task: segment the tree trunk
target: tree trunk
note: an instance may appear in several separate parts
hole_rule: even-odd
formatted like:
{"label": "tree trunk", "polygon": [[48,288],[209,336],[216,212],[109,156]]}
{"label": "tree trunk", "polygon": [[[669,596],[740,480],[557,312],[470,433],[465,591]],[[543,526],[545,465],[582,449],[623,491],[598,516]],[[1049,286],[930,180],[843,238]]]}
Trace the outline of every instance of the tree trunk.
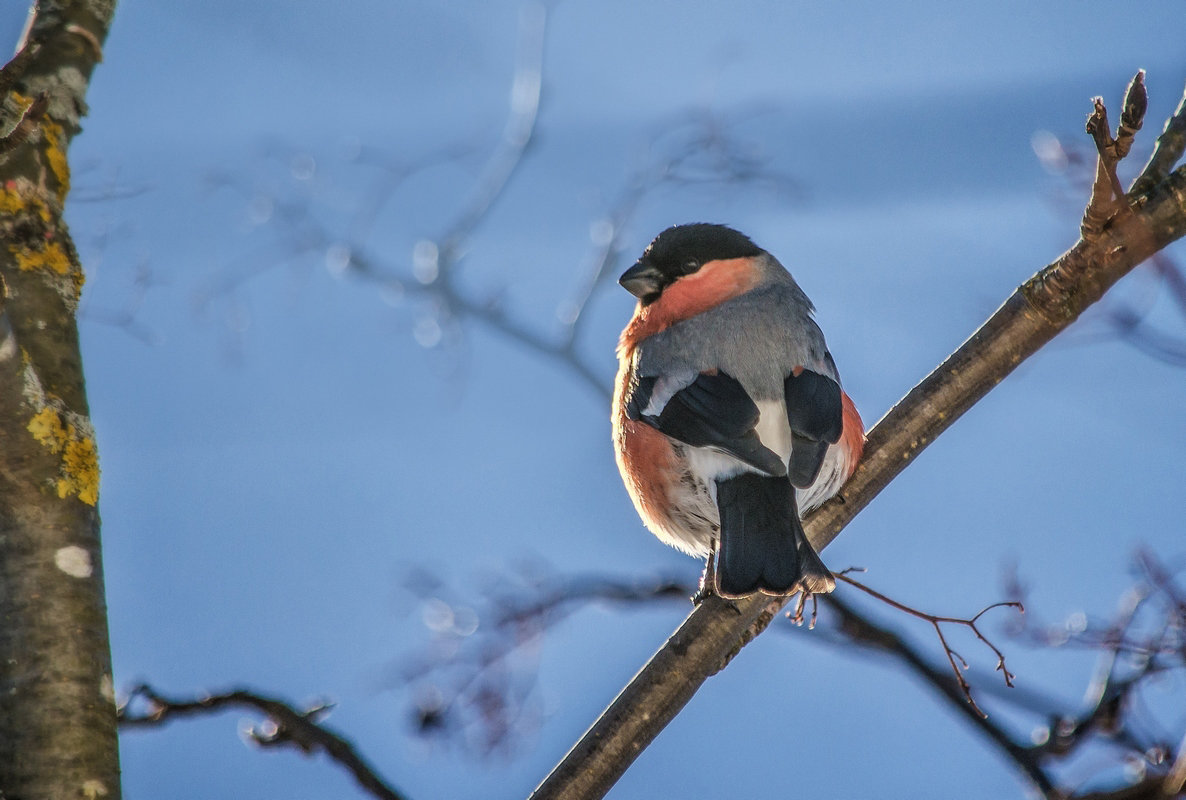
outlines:
{"label": "tree trunk", "polygon": [[114,698],[99,539],[97,455],[85,392],[75,313],[85,276],[61,214],[70,183],[66,149],[85,110],[84,94],[114,11],[114,0],[40,1],[27,33],[28,49],[3,76],[4,130],[25,117],[10,145],[27,138],[0,158],[0,795],[4,800],[54,798],[118,798],[120,793]]}

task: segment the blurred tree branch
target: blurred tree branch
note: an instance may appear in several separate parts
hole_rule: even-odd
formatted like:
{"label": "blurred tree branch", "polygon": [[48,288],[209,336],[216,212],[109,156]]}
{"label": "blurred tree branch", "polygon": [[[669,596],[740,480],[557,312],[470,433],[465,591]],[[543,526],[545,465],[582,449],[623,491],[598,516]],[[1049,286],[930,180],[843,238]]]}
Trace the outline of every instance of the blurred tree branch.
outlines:
{"label": "blurred tree branch", "polygon": [[[1077,622],[1078,615],[1049,627],[1028,617],[1009,626],[1013,640],[1044,650],[1072,647],[1099,653],[1098,664],[1083,707],[1074,713],[1031,686],[1008,690],[997,681],[977,680],[978,690],[999,709],[1014,712],[988,719],[969,703],[958,673],[856,601],[845,588],[821,598],[823,622],[807,640],[789,619],[773,619],[769,630],[792,635],[794,643],[823,644],[850,655],[863,654],[888,657],[976,729],[1046,798],[1072,798],[1086,793],[1068,788],[1059,777],[1087,767],[1093,775],[1082,785],[1108,783],[1107,762],[1116,759],[1136,770],[1129,782],[1149,790],[1176,775],[1174,768],[1186,758],[1176,736],[1156,732],[1142,712],[1141,694],[1162,689],[1171,673],[1186,679],[1186,653],[1180,633],[1186,628],[1186,604],[1169,568],[1150,553],[1140,553],[1136,583],[1123,596],[1114,617],[1098,623]],[[520,708],[535,689],[538,644],[549,631],[591,605],[625,610],[651,608],[685,598],[696,589],[695,581],[656,576],[565,575],[537,566],[529,571],[498,575],[475,599],[471,580],[456,590],[432,575],[417,574],[406,586],[422,603],[424,623],[434,637],[422,654],[391,671],[391,686],[411,686],[421,700],[415,713],[418,734],[455,743],[479,742],[481,754],[512,748],[514,739],[531,733]],[[1018,712],[1037,724],[1027,735],[1016,733]],[[1006,590],[1019,603],[1026,593],[1014,577]],[[1122,780],[1118,789],[1091,797],[1124,797],[1130,788]],[[514,663],[512,655],[524,650],[527,656]]]}
{"label": "blurred tree branch", "polygon": [[[1186,233],[1186,167],[1168,171],[1182,156],[1178,116],[1185,112],[1181,106],[1158,143],[1158,155],[1141,174],[1142,192],[1130,194],[1098,232],[1086,230],[1073,247],[1022,285],[983,326],[870,430],[864,460],[839,497],[807,518],[805,526],[813,545],[820,550],[935,438],[1022,362],[1066,327],[1136,265]],[[533,799],[602,797],[715,670],[746,642],[746,633],[768,609],[770,597],[754,597],[731,603],[712,596],[701,603],[537,789]],[[1133,107],[1132,86],[1143,88],[1143,81],[1133,81],[1124,107]]]}
{"label": "blurred tree branch", "polygon": [[[321,752],[350,772],[362,789],[380,800],[405,800],[405,796],[386,783],[368,762],[359,755],[353,744],[320,723],[332,706],[320,703],[302,711],[283,701],[245,689],[237,689],[193,699],[168,698],[145,683],[133,688],[118,711],[119,725],[126,728],[162,725],[173,718],[214,713],[233,708],[245,708],[263,714],[269,722],[261,728],[251,728],[246,731],[246,738],[260,747],[293,747],[307,755]],[[139,705],[145,706],[144,710],[136,710]]]}
{"label": "blurred tree branch", "polygon": [[[1180,632],[1186,625],[1186,605],[1169,569],[1147,552],[1137,558],[1142,576],[1121,603],[1115,618],[1098,625],[1049,625],[1049,633],[1031,619],[1014,627],[1013,637],[1043,649],[1070,645],[1100,652],[1100,664],[1088,704],[1076,715],[1059,710],[1058,703],[1030,688],[995,690],[990,682],[981,691],[1047,724],[1023,742],[1003,723],[985,718],[970,704],[958,678],[946,664],[931,658],[908,638],[854,603],[843,589],[821,599],[827,619],[810,639],[855,654],[888,655],[978,730],[1047,798],[1166,798],[1184,763],[1183,747],[1138,725],[1137,693],[1171,671],[1186,673],[1186,650],[1181,647]],[[534,664],[508,664],[516,651],[535,652],[546,633],[592,604],[635,610],[685,600],[697,588],[694,580],[660,576],[565,575],[538,568],[489,581],[478,603],[471,602],[472,581],[459,598],[435,576],[416,572],[406,586],[424,605],[424,622],[437,638],[424,654],[391,671],[391,684],[418,688],[421,699],[414,720],[418,735],[476,743],[482,755],[514,746],[512,740],[527,733],[521,706],[537,678]],[[218,713],[228,707],[249,707],[267,716],[270,725],[248,731],[249,741],[312,752],[318,750],[356,776],[368,793],[386,800],[392,790],[345,738],[327,728],[322,720],[331,708],[321,703],[304,710],[245,688],[193,699],[166,698],[145,685],[135,688],[119,713],[122,727],[155,727],[178,717]],[[1059,791],[1054,772],[1091,745],[1106,747],[1142,771],[1134,783],[1104,792]],[[769,629],[798,638],[802,627],[777,618]],[[1018,599],[1026,594],[1014,578],[1008,591]],[[1143,657],[1133,669],[1124,658],[1135,654]]]}
{"label": "blurred tree branch", "polygon": [[98,466],[83,376],[75,315],[85,275],[62,215],[70,182],[67,149],[86,110],[85,92],[114,12],[114,2],[40,0],[33,8],[22,46],[0,75],[0,278],[0,621],[0,795],[11,798],[119,798],[120,787],[114,704],[97,512]]}
{"label": "blurred tree branch", "polygon": [[[516,69],[512,81],[510,108],[500,138],[482,163],[457,208],[443,215],[437,233],[417,238],[406,261],[393,257],[388,246],[371,241],[379,214],[407,182],[428,169],[458,162],[471,148],[448,146],[408,163],[360,147],[358,163],[379,173],[373,190],[364,194],[343,226],[330,211],[303,197],[266,197],[270,218],[279,223],[279,239],[245,255],[216,274],[201,294],[202,302],[223,297],[259,273],[281,263],[274,256],[278,248],[291,258],[311,255],[322,259],[332,274],[372,285],[385,297],[414,298],[431,310],[415,333],[425,347],[435,346],[458,323],[473,322],[568,370],[606,401],[611,393],[609,377],[600,367],[602,356],[589,357],[581,348],[588,308],[596,290],[619,272],[631,221],[645,201],[664,188],[766,185],[789,195],[799,191],[792,179],[772,169],[711,113],[687,113],[667,121],[652,142],[652,152],[628,173],[619,192],[590,230],[594,250],[577,288],[556,309],[548,327],[509,312],[503,301],[501,287],[483,291],[466,284],[461,274],[473,259],[473,240],[505,197],[505,192],[530,159],[536,138],[544,87],[544,48],[547,37],[547,5],[531,1],[522,9]],[[260,199],[236,172],[217,173],[215,184],[237,190],[252,204]]]}

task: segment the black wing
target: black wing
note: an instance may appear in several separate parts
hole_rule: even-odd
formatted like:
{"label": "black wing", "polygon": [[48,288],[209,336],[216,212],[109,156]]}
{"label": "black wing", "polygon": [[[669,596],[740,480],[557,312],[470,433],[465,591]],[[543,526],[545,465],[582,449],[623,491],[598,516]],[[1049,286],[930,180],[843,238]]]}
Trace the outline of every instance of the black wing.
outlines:
{"label": "black wing", "polygon": [[788,474],[792,485],[801,488],[809,487],[818,475],[828,446],[839,441],[843,427],[841,392],[839,384],[830,377],[805,369],[786,378],[784,388],[788,422],[792,433],[792,450]]}
{"label": "black wing", "polygon": [[759,409],[739,382],[724,372],[700,374],[694,381],[674,394],[658,415],[644,415],[656,382],[655,378],[641,378],[627,401],[627,415],[633,419],[640,419],[671,438],[692,446],[713,448],[731,455],[769,475],[786,476],[786,468],[780,457],[761,443],[755,431],[760,414]]}

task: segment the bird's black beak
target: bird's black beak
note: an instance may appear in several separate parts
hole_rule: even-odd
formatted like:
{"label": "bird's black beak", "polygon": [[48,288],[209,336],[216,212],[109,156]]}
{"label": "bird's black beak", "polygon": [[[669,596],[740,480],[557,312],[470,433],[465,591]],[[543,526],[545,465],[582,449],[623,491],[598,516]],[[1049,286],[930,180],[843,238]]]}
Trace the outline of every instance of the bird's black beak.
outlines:
{"label": "bird's black beak", "polygon": [[661,292],[663,287],[663,277],[658,269],[642,262],[637,262],[619,278],[620,285],[632,294],[645,302],[655,299]]}

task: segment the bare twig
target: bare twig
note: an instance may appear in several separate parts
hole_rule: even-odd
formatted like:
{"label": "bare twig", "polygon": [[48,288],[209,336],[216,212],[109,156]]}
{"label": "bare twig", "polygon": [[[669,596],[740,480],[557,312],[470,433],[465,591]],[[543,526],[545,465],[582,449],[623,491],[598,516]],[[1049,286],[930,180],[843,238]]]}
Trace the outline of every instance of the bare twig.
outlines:
{"label": "bare twig", "polygon": [[[367,241],[381,210],[408,178],[425,168],[458,160],[465,148],[447,147],[411,164],[393,161],[369,150],[358,163],[381,172],[342,231],[308,201],[267,199],[271,216],[283,224],[281,248],[292,258],[313,254],[324,257],[333,274],[369,282],[388,296],[417,298],[429,309],[431,326],[438,332],[458,323],[473,322],[565,368],[598,395],[608,400],[612,384],[600,358],[589,358],[580,347],[588,305],[596,291],[618,268],[631,221],[644,202],[664,189],[674,187],[766,184],[783,191],[798,191],[790,179],[776,173],[718,118],[710,113],[684,113],[665,123],[654,136],[650,154],[629,174],[620,193],[603,216],[590,227],[594,253],[579,285],[542,324],[515,316],[500,302],[500,291],[478,292],[461,280],[459,267],[470,255],[473,240],[531,154],[540,109],[546,18],[545,7],[539,3],[524,9],[511,104],[503,134],[458,210],[446,219],[439,234],[417,241],[409,264],[393,260]],[[213,278],[201,294],[204,301],[224,294],[284,261],[270,257],[274,243],[245,254]],[[239,190],[256,202],[260,194],[241,185],[238,174],[218,175],[219,184]],[[443,338],[437,334],[424,340],[434,342]]]}
{"label": "bare twig", "polygon": [[[390,686],[413,686],[416,733],[435,737],[443,735],[482,756],[508,752],[535,717],[522,711],[534,693],[537,678],[533,655],[543,634],[591,603],[626,607],[675,601],[685,605],[694,585],[669,577],[622,578],[597,575],[558,576],[537,574],[506,576],[491,586],[476,606],[445,600],[450,593],[434,578],[430,587],[408,584],[423,602],[425,624],[433,631],[433,640],[422,655],[393,669]],[[513,655],[525,653],[533,660],[526,669],[511,662]]]}
{"label": "bare twig", "polygon": [[142,320],[139,313],[150,290],[161,284],[147,263],[142,262],[136,267],[130,290],[124,300],[122,308],[97,307],[93,302],[84,302],[79,311],[79,318],[88,322],[108,325],[122,330],[130,336],[147,345],[159,345],[160,337],[155,330]]}
{"label": "bare twig", "polygon": [[1139,70],[1126,89],[1121,120],[1115,139],[1111,136],[1105,104],[1100,96],[1093,99],[1093,112],[1089,115],[1085,128],[1092,137],[1097,151],[1097,170],[1091,198],[1085,211],[1081,228],[1083,238],[1087,240],[1097,237],[1112,216],[1128,210],[1125,194],[1116,171],[1116,165],[1130,152],[1135,133],[1141,128],[1147,105],[1147,96],[1144,82],[1145,70]]}
{"label": "bare twig", "polygon": [[[931,615],[891,600],[887,605],[933,624],[944,646],[944,661],[934,661],[902,635],[879,623],[837,593],[821,598],[826,622],[812,640],[851,651],[865,649],[893,657],[960,713],[1048,798],[1061,797],[1052,772],[1090,744],[1114,750],[1124,759],[1146,759],[1153,770],[1174,758],[1164,738],[1141,731],[1135,697],[1157,675],[1186,665],[1186,653],[1181,652],[1179,604],[1183,593],[1175,584],[1172,571],[1150,554],[1139,554],[1138,563],[1147,580],[1125,594],[1115,619],[1098,635],[1088,626],[1075,635],[1077,644],[1101,651],[1103,660],[1085,709],[1075,715],[1061,710],[1059,702],[1028,687],[978,686],[977,694],[991,694],[1014,708],[1048,722],[1045,731],[1036,728],[1032,739],[1018,740],[1006,726],[987,720],[969,696],[939,624],[956,624],[974,629],[987,609],[970,618]],[[565,576],[538,569],[492,580],[479,605],[447,598],[454,593],[435,577],[418,573],[407,585],[425,604],[425,622],[438,636],[422,658],[399,671],[398,684],[422,684],[417,694],[419,733],[476,741],[468,725],[486,725],[484,736],[505,737],[498,742],[482,737],[484,747],[508,748],[506,737],[523,736],[525,715],[511,716],[523,701],[524,686],[536,681],[535,664],[507,664],[512,653],[525,650],[534,657],[542,633],[591,603],[608,602],[626,607],[651,606],[674,599],[682,603],[695,588],[691,580],[656,578],[633,579],[598,575]],[[1137,616],[1148,611],[1151,598],[1167,610],[1163,622],[1142,634]],[[1065,641],[1043,634],[1031,639],[1041,647],[1057,647]],[[796,626],[781,624],[773,629],[798,635]],[[768,606],[763,614],[767,621],[776,616]],[[1018,584],[1009,591],[1017,596],[1023,592]],[[1069,623],[1050,630],[1067,632]],[[1155,662],[1151,656],[1177,660]],[[993,648],[1000,664],[1001,649]]]}
{"label": "bare twig", "polygon": [[1153,789],[1161,784],[1161,775],[1172,775],[1174,767],[1165,765],[1174,760],[1173,737],[1150,731],[1149,720],[1143,724],[1138,713],[1141,690],[1154,686],[1153,679],[1173,671],[1186,671],[1186,654],[1180,641],[1186,610],[1180,603],[1181,593],[1173,579],[1173,573],[1149,553],[1139,553],[1136,561],[1141,573],[1136,584],[1124,593],[1114,618],[1103,623],[1091,622],[1080,615],[1062,625],[1031,630],[1029,624],[1020,631],[1042,647],[1071,646],[1098,651],[1101,657],[1088,692],[1086,708],[1079,713],[1053,716],[1044,737],[1036,737],[1031,751],[1036,757],[1065,760],[1076,751],[1085,751],[1088,744],[1104,747],[1150,771],[1149,781],[1140,782],[1151,793],[1133,796],[1164,797]]}
{"label": "bare twig", "polygon": [[1137,557],[1138,565],[1147,576],[1154,587],[1166,596],[1178,614],[1186,619],[1186,593],[1178,587],[1171,572],[1151,553],[1147,551],[1140,551]]}
{"label": "bare twig", "polygon": [[[1144,273],[1150,278],[1140,285],[1129,281],[1129,290],[1119,297],[1107,297],[1093,317],[1107,323],[1104,330],[1081,326],[1066,338],[1072,343],[1091,344],[1102,338],[1120,338],[1145,355],[1172,366],[1186,367],[1186,330],[1175,330],[1162,323],[1152,322],[1149,318],[1160,298],[1166,297],[1182,323],[1186,323],[1186,268],[1171,249],[1155,253],[1133,273]],[[1066,189],[1053,198],[1061,213],[1077,213],[1069,208],[1070,204],[1079,202],[1083,193],[1092,191],[1098,157],[1093,145],[1087,159],[1087,149],[1073,142],[1064,142],[1050,134],[1035,136],[1035,153],[1051,171],[1061,174]],[[1142,181],[1137,181],[1129,195],[1140,196]],[[1137,294],[1138,286],[1145,290]],[[1186,121],[1184,116],[1174,118]]]}
{"label": "bare twig", "polygon": [[[432,576],[421,576],[407,585],[426,604],[426,622],[439,636],[423,657],[399,671],[398,684],[422,684],[416,694],[419,733],[482,744],[483,753],[495,746],[507,750],[507,737],[524,735],[526,715],[513,716],[536,679],[533,666],[507,664],[512,653],[527,650],[533,657],[542,633],[592,603],[608,602],[626,607],[651,606],[674,599],[682,603],[695,588],[691,580],[654,578],[634,579],[595,575],[564,576],[534,570],[518,579],[499,577],[476,608],[463,601],[445,600],[452,592]],[[874,620],[835,593],[820,600],[829,613],[814,640],[849,649],[866,649],[892,656],[983,733],[1044,797],[1061,797],[1050,770],[1092,741],[1120,750],[1124,758],[1140,758],[1161,748],[1157,740],[1132,733],[1133,704],[1129,699],[1156,673],[1146,670],[1128,674],[1112,673],[1122,649],[1114,649],[1088,707],[1078,715],[1062,712],[1056,700],[1026,688],[1003,691],[980,687],[1017,709],[1050,721],[1047,735],[1034,743],[1019,740],[1005,727],[986,719],[970,699],[941,632],[944,660],[936,663],[900,634]],[[930,622],[975,627],[984,612],[968,619],[927,614],[892,600],[889,606]],[[1141,604],[1130,599],[1123,604],[1114,627],[1130,630]],[[1097,638],[1095,647],[1107,649],[1136,639],[1125,633]],[[1161,565],[1153,564],[1149,570],[1160,576],[1170,575]],[[793,625],[774,625],[784,633],[798,632]],[[1047,648],[1053,644],[1040,637],[1034,641]],[[475,738],[472,725],[484,726]],[[767,620],[776,616],[768,607]]]}
{"label": "bare twig", "polygon": [[[388,201],[390,192],[419,168],[398,163],[386,166],[387,179],[361,204],[357,218],[345,235],[338,235],[307,202],[275,201],[271,214],[284,225],[287,238],[282,247],[289,258],[333,252],[338,274],[366,282],[390,294],[422,299],[433,309],[439,328],[451,321],[472,321],[564,367],[600,396],[609,398],[610,380],[598,359],[587,357],[579,346],[586,321],[584,313],[595,292],[619,266],[631,220],[645,201],[664,188],[698,185],[750,185],[763,182],[781,190],[794,191],[793,183],[784,176],[765,174],[760,164],[713,115],[683,115],[664,126],[666,140],[653,156],[632,172],[606,215],[590,227],[595,251],[577,291],[557,307],[558,332],[512,315],[504,305],[465,286],[457,277],[457,264],[465,257],[473,231],[463,232],[460,217],[481,223],[471,208],[445,226],[448,232],[437,240],[423,239],[416,246],[412,264],[402,265],[372,251],[363,240],[375,222],[376,207]],[[273,255],[274,243],[245,253],[217,275],[203,292],[203,299],[225,295],[257,275],[284,262]],[[220,184],[239,189],[236,175],[220,176]],[[436,156],[444,161],[459,151],[446,149]],[[529,150],[522,148],[517,168],[521,168]],[[522,126],[509,121],[507,127],[525,134]],[[369,154],[368,164],[376,163],[377,157]],[[477,192],[488,197],[492,189]]]}
{"label": "bare twig", "polygon": [[944,650],[954,675],[968,702],[980,716],[988,717],[972,698],[971,688],[963,674],[968,667],[967,661],[949,645],[942,629],[944,623],[966,627],[997,656],[996,670],[1002,673],[1006,686],[1013,687],[1014,674],[1008,670],[1005,664],[1005,656],[999,648],[983,635],[977,625],[978,620],[991,609],[1002,607],[1016,608],[1019,612],[1024,613],[1024,607],[1020,601],[1006,601],[994,603],[982,609],[971,618],[964,618],[936,615],[921,611],[897,601],[857,581],[842,571],[835,574],[837,578],[888,605],[898,610],[929,622],[933,627]]}
{"label": "bare twig", "polygon": [[[450,594],[437,579],[422,576],[408,585],[425,604],[425,622],[435,633],[434,641],[423,656],[399,669],[395,685],[423,684],[416,693],[418,732],[431,735],[463,733],[469,725],[480,725],[486,730],[478,739],[484,753],[493,748],[507,749],[506,737],[516,732],[516,726],[504,715],[513,713],[520,701],[511,695],[492,703],[492,693],[521,691],[521,682],[508,679],[506,662],[510,655],[537,641],[548,629],[594,602],[634,607],[676,600],[683,603],[696,588],[691,582],[668,578],[627,579],[598,575],[556,576],[538,573],[526,582],[504,578],[496,581],[476,609],[464,602],[450,602],[442,598]],[[838,646],[869,646],[876,637],[876,647],[896,653],[946,698],[976,710],[971,715],[980,721],[984,715],[968,695],[967,684],[957,670],[954,678],[931,666],[900,637],[883,629],[874,637],[876,625],[850,605],[834,608],[841,619],[839,634],[827,640]],[[933,623],[945,645],[939,623],[966,625],[979,635],[976,624],[980,614],[970,620],[924,614],[854,582],[857,587],[899,609]],[[990,726],[985,729],[995,740],[1008,741],[1007,734]],[[1027,771],[1033,767],[1032,759],[1021,759],[1020,766]],[[767,624],[776,617],[777,607],[765,616]],[[1020,746],[1013,745],[1012,755],[1022,758]],[[834,607],[830,597],[823,600],[827,607]],[[1042,785],[1042,776],[1032,776],[1037,784]],[[457,618],[472,620],[458,626]]]}
{"label": "bare twig", "polygon": [[[1019,743],[1004,729],[990,721],[971,701],[964,686],[963,676],[957,670],[953,680],[952,671],[934,664],[900,634],[873,621],[870,616],[859,611],[835,593],[824,598],[825,605],[834,611],[838,618],[838,628],[844,637],[843,642],[890,654],[921,679],[978,729],[1031,780],[1044,797],[1053,797],[1056,788],[1051,777],[1042,766],[1040,756],[1033,749]],[[1048,712],[1047,707],[1036,710]]]}
{"label": "bare twig", "polygon": [[489,214],[514,176],[535,136],[543,81],[543,60],[547,28],[547,7],[542,1],[525,4],[520,12],[518,62],[513,79],[510,108],[511,112],[498,147],[491,156],[476,184],[474,192],[439,241],[440,274],[444,278],[462,255],[466,241]]}
{"label": "bare twig", "polygon": [[1181,159],[1186,149],[1186,91],[1177,108],[1167,121],[1161,134],[1156,141],[1150,157],[1141,174],[1133,184],[1131,192],[1134,196],[1145,194],[1154,186],[1165,179]]}
{"label": "bare twig", "polygon": [[[1115,618],[1099,629],[1084,620],[1051,627],[1049,634],[1036,635],[1032,641],[1045,648],[1071,644],[1100,651],[1101,661],[1088,696],[1088,706],[1078,714],[1058,713],[1052,700],[1034,697],[1018,706],[1050,720],[1044,734],[1038,728],[1033,735],[1033,744],[1019,744],[1009,733],[984,720],[962,701],[958,706],[1033,781],[1046,797],[1066,797],[1068,793],[1056,791],[1045,765],[1066,764],[1075,752],[1099,753],[1086,747],[1090,744],[1119,752],[1120,757],[1149,770],[1151,774],[1130,789],[1073,796],[1102,798],[1139,797],[1159,798],[1172,796],[1172,787],[1161,794],[1162,775],[1173,775],[1174,766],[1165,771],[1165,764],[1175,759],[1169,737],[1149,733],[1139,721],[1137,696],[1143,688],[1155,686],[1152,679],[1171,670],[1186,670],[1186,649],[1182,648],[1181,633],[1186,617],[1183,591],[1176,584],[1173,572],[1150,553],[1138,553],[1137,564],[1145,577],[1124,594]],[[841,628],[855,641],[891,653],[951,700],[963,695],[951,679],[913,652],[908,642],[893,639],[893,634],[860,617],[848,618],[842,597],[832,596],[825,601],[842,615]],[[1021,588],[1015,580],[1012,593],[1019,596]]]}
{"label": "bare twig", "polygon": [[[118,711],[119,726],[123,728],[160,726],[175,718],[217,713],[228,708],[247,708],[266,715],[267,725],[247,731],[249,739],[261,747],[295,747],[306,755],[321,752],[348,771],[365,791],[382,800],[405,800],[405,796],[393,788],[360,756],[351,742],[320,723],[332,706],[320,704],[302,711],[283,701],[244,689],[237,689],[218,694],[189,699],[167,698],[145,683],[133,689]],[[132,707],[141,702],[148,706],[143,712],[136,712]]]}
{"label": "bare twig", "polygon": [[[1115,170],[1116,160],[1112,152],[1115,143],[1110,134],[1106,108],[1102,97],[1093,97],[1094,109],[1087,119],[1085,130],[1093,138],[1098,155],[1096,187],[1093,191],[1092,202],[1088,205],[1089,218],[1092,211],[1106,215],[1112,203],[1125,195]],[[1098,230],[1097,226],[1088,230]]]}
{"label": "bare twig", "polygon": [[410,180],[427,171],[459,163],[472,153],[474,148],[468,145],[450,144],[410,160],[395,157],[380,148],[360,144],[351,162],[376,172],[368,188],[357,193],[360,199],[348,230],[342,240],[349,245],[366,241],[370,236],[383,211],[396,197],[398,193]]}

